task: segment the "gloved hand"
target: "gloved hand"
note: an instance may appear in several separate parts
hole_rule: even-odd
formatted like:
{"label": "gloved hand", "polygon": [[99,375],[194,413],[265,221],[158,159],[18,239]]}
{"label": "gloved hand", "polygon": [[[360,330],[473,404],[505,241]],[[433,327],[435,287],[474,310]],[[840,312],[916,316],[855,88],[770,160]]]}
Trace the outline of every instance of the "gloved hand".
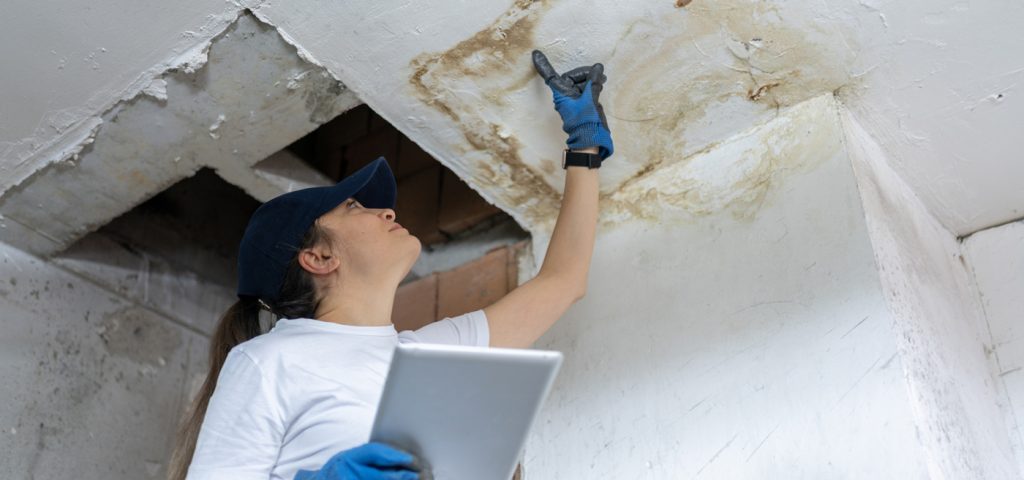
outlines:
{"label": "gloved hand", "polygon": [[566,144],[571,150],[597,146],[602,160],[613,154],[614,148],[609,128],[599,99],[606,77],[603,73],[603,66],[600,62],[592,66],[580,67],[560,75],[555,71],[544,54],[538,50],[532,52],[534,67],[551,89],[555,106],[563,121],[563,130],[570,135]]}
{"label": "gloved hand", "polygon": [[420,480],[418,463],[415,457],[409,454],[382,443],[368,443],[361,446],[338,453],[330,459],[317,471],[300,470],[293,480]]}

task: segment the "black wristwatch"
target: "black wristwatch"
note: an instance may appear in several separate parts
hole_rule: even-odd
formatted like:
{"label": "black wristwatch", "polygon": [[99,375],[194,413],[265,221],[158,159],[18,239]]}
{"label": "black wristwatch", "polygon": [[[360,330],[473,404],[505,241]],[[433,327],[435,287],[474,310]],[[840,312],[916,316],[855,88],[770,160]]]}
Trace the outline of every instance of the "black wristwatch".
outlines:
{"label": "black wristwatch", "polygon": [[600,168],[602,160],[599,154],[593,153],[588,153],[576,152],[566,149],[563,153],[562,167],[564,169],[570,166],[582,166],[591,169]]}

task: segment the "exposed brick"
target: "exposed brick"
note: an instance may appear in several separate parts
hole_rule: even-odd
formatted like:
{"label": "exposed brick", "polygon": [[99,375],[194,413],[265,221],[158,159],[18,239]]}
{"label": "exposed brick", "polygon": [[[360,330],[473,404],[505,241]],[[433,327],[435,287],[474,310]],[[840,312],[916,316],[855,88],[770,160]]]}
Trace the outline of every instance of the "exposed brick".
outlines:
{"label": "exposed brick", "polygon": [[490,305],[504,296],[509,290],[507,269],[509,249],[506,247],[493,250],[480,258],[449,271],[438,273],[438,316],[442,318],[464,314]]}
{"label": "exposed brick", "polygon": [[428,169],[398,181],[398,192],[396,210],[397,220],[424,244],[428,245],[446,240],[444,236],[437,228],[438,217],[440,164],[435,164],[434,168]]}
{"label": "exposed brick", "polygon": [[398,164],[397,177],[401,178],[413,174],[437,164],[438,163],[434,158],[424,151],[414,142],[403,135],[400,140],[399,147],[399,159]]}
{"label": "exposed brick", "polygon": [[453,173],[446,169],[442,184],[441,201],[438,226],[441,231],[449,235],[454,235],[482,221],[499,212],[497,208],[486,201]]}
{"label": "exposed brick", "polygon": [[415,330],[436,320],[437,316],[437,309],[436,304],[437,298],[438,276],[433,274],[432,275],[413,281],[399,287],[396,295],[393,309],[392,320],[397,330],[401,331],[408,330]]}
{"label": "exposed brick", "polygon": [[383,130],[358,139],[344,149],[344,157],[346,161],[346,176],[354,172],[379,157],[384,156],[393,170],[397,170],[398,133],[394,130]]}

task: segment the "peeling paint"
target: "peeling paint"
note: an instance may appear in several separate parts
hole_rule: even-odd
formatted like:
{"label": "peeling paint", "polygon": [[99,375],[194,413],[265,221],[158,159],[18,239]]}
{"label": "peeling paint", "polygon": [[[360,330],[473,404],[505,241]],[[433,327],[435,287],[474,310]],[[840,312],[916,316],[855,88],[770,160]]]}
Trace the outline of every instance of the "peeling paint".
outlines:
{"label": "peeling paint", "polygon": [[[96,133],[102,123],[102,118],[120,105],[130,102],[140,96],[155,93],[154,98],[159,98],[158,90],[153,90],[153,82],[171,71],[195,72],[206,63],[208,50],[211,44],[233,25],[246,9],[237,2],[231,2],[226,11],[206,16],[206,23],[195,37],[205,36],[207,40],[182,50],[176,50],[173,56],[139,74],[124,89],[108,91],[96,97],[102,99],[103,104],[90,101],[87,108],[80,107],[49,113],[39,123],[47,126],[38,128],[30,136],[16,141],[0,142],[0,196],[13,186],[19,184],[41,168],[74,158]],[[105,54],[105,47],[96,50]],[[45,130],[56,130],[56,135]],[[67,61],[63,58],[62,65]]]}
{"label": "peeling paint", "polygon": [[167,94],[166,90],[167,86],[167,82],[161,78],[156,78],[145,88],[143,89],[142,93],[161,101],[167,101]]}
{"label": "peeling paint", "polygon": [[[16,229],[0,229],[0,239],[41,255],[50,255],[159,190],[205,166],[214,166],[227,180],[264,199],[284,192],[275,185],[268,185],[251,172],[251,166],[359,102],[352,93],[326,70],[304,63],[274,29],[246,14],[213,39],[210,47],[201,48],[208,61],[204,71],[187,74],[184,69],[165,72],[134,98],[119,103],[104,113],[93,132],[76,146],[78,150],[64,162],[53,163],[36,171],[0,196],[0,210],[17,223]],[[293,79],[295,88],[288,88],[279,81],[283,77]],[[195,134],[204,131],[209,137],[204,140]],[[242,86],[234,76],[240,76],[246,83]],[[90,205],[84,212],[80,205]],[[48,242],[37,241],[40,235]]]}

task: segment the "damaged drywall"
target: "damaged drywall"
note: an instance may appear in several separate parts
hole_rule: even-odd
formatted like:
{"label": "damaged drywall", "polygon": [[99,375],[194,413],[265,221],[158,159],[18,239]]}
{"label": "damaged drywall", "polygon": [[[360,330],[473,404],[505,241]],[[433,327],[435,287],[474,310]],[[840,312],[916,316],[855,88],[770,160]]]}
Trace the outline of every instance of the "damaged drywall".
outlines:
{"label": "damaged drywall", "polygon": [[[324,69],[305,62],[275,31],[250,15],[243,15],[208,42],[192,50],[194,54],[171,71],[159,75],[141,93],[106,112],[82,151],[67,161],[41,168],[0,197],[0,211],[6,217],[8,228],[0,229],[0,239],[43,256],[52,254],[145,199],[204,166],[212,166],[227,180],[240,186],[261,201],[284,192],[280,182],[258,175],[252,166],[360,101]],[[313,170],[297,161],[290,162],[296,170]],[[314,184],[328,184],[326,177],[305,174],[316,178]],[[304,185],[300,182],[292,182],[296,188]]]}

